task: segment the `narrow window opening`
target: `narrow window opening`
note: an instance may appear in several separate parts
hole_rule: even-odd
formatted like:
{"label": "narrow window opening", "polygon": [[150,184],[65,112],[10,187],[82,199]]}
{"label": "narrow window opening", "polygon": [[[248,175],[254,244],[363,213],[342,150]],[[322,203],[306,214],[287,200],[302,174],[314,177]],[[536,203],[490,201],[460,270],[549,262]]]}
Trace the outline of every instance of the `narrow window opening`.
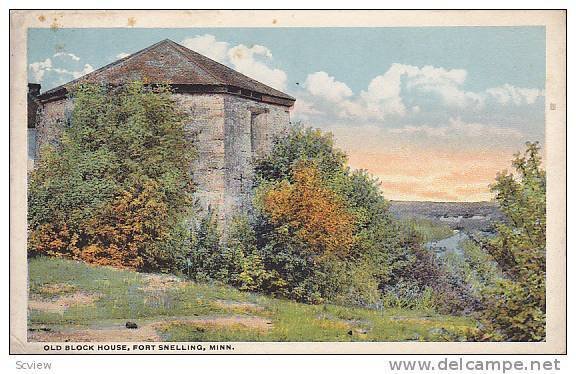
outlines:
{"label": "narrow window opening", "polygon": [[250,130],[251,151],[252,155],[254,155],[256,151],[257,136],[256,121],[256,120],[259,114],[251,111]]}

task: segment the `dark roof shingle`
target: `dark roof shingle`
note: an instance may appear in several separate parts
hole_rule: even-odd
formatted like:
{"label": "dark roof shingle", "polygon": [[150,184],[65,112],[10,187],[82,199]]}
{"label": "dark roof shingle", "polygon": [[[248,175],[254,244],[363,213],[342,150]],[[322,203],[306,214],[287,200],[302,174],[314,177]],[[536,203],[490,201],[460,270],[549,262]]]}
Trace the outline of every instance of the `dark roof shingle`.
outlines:
{"label": "dark roof shingle", "polygon": [[191,88],[202,89],[197,92],[226,92],[240,94],[257,100],[271,102],[291,107],[295,101],[293,97],[246,76],[230,68],[170,40],[166,39],[151,46],[96,70],[68,83],[45,92],[40,96],[40,100],[51,100],[65,96],[69,88],[79,83],[90,82],[114,85],[118,85],[135,80],[140,80],[152,84],[169,84],[182,89]]}

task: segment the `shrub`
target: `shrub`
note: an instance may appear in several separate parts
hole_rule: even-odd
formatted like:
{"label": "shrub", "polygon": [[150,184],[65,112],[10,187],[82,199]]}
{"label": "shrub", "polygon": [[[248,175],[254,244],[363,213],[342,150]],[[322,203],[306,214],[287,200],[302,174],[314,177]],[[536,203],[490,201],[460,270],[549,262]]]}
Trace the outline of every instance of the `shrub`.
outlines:
{"label": "shrub", "polygon": [[93,84],[80,85],[72,94],[74,107],[69,123],[63,124],[63,132],[59,144],[49,145],[43,148],[38,166],[30,175],[28,202],[29,243],[28,247],[30,256],[40,254],[67,256],[93,263],[148,270],[168,271],[177,269],[184,257],[181,252],[187,249],[183,223],[191,213],[193,185],[190,164],[194,155],[194,148],[180,112],[167,87],[147,87],[138,81],[112,90]]}
{"label": "shrub", "polygon": [[269,292],[284,285],[276,273],[267,269],[256,246],[256,238],[254,230],[246,216],[241,215],[234,217],[224,241],[221,235],[213,212],[209,212],[206,216],[202,218],[196,230],[187,262],[186,272],[190,278],[200,281],[216,281],[229,284],[245,291],[265,291]]}
{"label": "shrub", "polygon": [[316,261],[316,254],[303,242],[296,237],[286,225],[277,228],[260,226],[256,228],[260,233],[261,246],[259,250],[260,255],[264,262],[264,266],[277,278],[265,291],[274,295],[310,303],[318,303],[323,302],[326,293],[323,289],[323,280],[326,280],[323,273],[323,266],[327,263]]}
{"label": "shrub", "polygon": [[515,173],[501,172],[497,177],[492,189],[496,194],[496,200],[508,221],[496,225],[497,233],[495,237],[482,243],[485,249],[499,266],[504,278],[484,292],[483,302],[485,306],[482,316],[482,328],[477,340],[500,339],[508,341],[543,341],[545,337],[545,322],[546,308],[545,285],[546,265],[545,261],[546,241],[546,175],[541,166],[540,148],[538,143],[528,143],[524,154],[516,154],[513,163]]}
{"label": "shrub", "polygon": [[252,226],[249,221],[248,217],[240,215],[233,219],[229,232],[229,236],[224,249],[223,256],[225,260],[225,264],[228,268],[229,278],[229,283],[242,290],[249,291],[261,291],[270,290],[283,284],[278,284],[279,280],[277,274],[266,269],[262,258],[256,246],[256,234]]}
{"label": "shrub", "polygon": [[188,256],[187,265],[187,272],[189,277],[198,281],[220,280],[226,277],[222,274],[226,269],[222,264],[221,249],[220,245],[221,237],[216,219],[216,215],[213,211],[209,211],[205,216],[201,217],[197,227],[193,232],[190,251]]}
{"label": "shrub", "polygon": [[[346,164],[346,154],[334,148],[331,136],[318,131],[297,126],[284,137],[276,139],[271,154],[256,164],[256,205],[258,214],[256,222],[257,245],[266,268],[276,273],[283,282],[281,286],[268,290],[273,293],[307,302],[320,302],[327,300],[377,308],[381,306],[383,296],[395,293],[399,301],[418,308],[418,298],[428,297],[431,292],[444,309],[456,309],[459,301],[451,302],[447,293],[452,292],[451,297],[465,290],[451,284],[447,276],[432,254],[421,246],[421,236],[414,230],[408,229],[394,220],[388,212],[388,203],[381,194],[378,181],[363,170],[352,171]],[[409,285],[410,293],[403,293],[404,285]]]}
{"label": "shrub", "polygon": [[31,231],[28,239],[29,255],[33,256],[40,255],[45,255],[57,257],[68,256],[73,257],[77,252],[76,244],[78,240],[78,235],[71,232],[66,224],[62,222],[55,222],[51,223],[44,223],[37,226],[35,230]]}
{"label": "shrub", "polygon": [[285,230],[292,233],[312,250],[317,261],[334,256],[341,258],[346,257],[354,242],[354,217],[347,210],[341,198],[333,191],[324,186],[320,177],[318,169],[314,165],[296,164],[293,169],[292,178],[293,182],[283,180],[267,189],[262,194],[260,209],[272,224],[278,226],[277,230]]}

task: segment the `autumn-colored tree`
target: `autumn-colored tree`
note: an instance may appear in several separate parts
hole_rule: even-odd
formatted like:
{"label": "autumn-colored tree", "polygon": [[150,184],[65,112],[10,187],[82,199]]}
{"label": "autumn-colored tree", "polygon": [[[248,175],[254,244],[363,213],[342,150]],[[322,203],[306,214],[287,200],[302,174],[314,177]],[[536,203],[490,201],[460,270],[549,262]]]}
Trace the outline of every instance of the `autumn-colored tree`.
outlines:
{"label": "autumn-colored tree", "polygon": [[142,268],[145,262],[145,254],[151,251],[157,242],[165,241],[170,234],[166,223],[169,219],[169,212],[166,204],[158,194],[158,183],[153,181],[146,181],[140,190],[133,188],[127,190],[110,204],[106,205],[100,213],[86,222],[85,231],[91,242],[79,253],[78,257],[84,261],[101,265],[108,265],[131,268]]}
{"label": "autumn-colored tree", "polygon": [[263,209],[274,225],[287,226],[299,239],[308,244],[313,251],[321,258],[329,256],[345,257],[354,243],[354,217],[346,208],[345,204],[337,194],[323,185],[318,169],[313,165],[307,165],[303,163],[294,168],[292,176],[293,182],[284,180],[266,191],[262,199]]}
{"label": "autumn-colored tree", "polygon": [[67,123],[62,123],[62,135],[58,144],[50,144],[43,147],[37,168],[31,173],[28,193],[29,254],[67,256],[94,263],[141,269],[169,270],[178,267],[177,262],[184,262],[184,252],[188,250],[182,229],[184,220],[189,217],[193,191],[192,174],[189,166],[195,154],[191,136],[186,129],[183,115],[167,86],[149,87],[139,81],[112,89],[94,84],[79,85],[72,93],[74,108]]}
{"label": "autumn-colored tree", "polygon": [[73,257],[76,252],[76,244],[78,240],[78,234],[71,232],[66,223],[60,222],[56,222],[52,223],[43,223],[30,231],[28,241],[28,251],[30,256],[43,255],[58,257],[62,257],[66,256]]}
{"label": "autumn-colored tree", "polygon": [[[256,205],[260,214],[255,217],[255,230],[259,257],[277,282],[271,282],[267,292],[307,302],[316,303],[328,300],[363,306],[382,306],[382,297],[392,293],[406,299],[406,304],[417,307],[419,299],[433,288],[437,295],[446,294],[441,300],[449,300],[455,287],[444,287],[448,282],[438,280],[443,276],[437,264],[432,262],[420,267],[426,254],[414,232],[404,229],[388,211],[388,203],[380,190],[378,180],[363,170],[353,170],[347,166],[347,154],[335,148],[331,134],[299,125],[291,128],[286,135],[275,139],[271,153],[256,162]],[[452,309],[453,305],[445,305],[442,310]],[[459,299],[451,304],[461,304]]]}

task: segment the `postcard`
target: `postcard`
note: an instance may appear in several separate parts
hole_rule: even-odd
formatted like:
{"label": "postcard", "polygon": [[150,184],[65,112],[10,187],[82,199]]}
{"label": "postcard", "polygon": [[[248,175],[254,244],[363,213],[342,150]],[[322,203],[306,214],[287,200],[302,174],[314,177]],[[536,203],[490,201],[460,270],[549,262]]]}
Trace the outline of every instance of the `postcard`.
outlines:
{"label": "postcard", "polygon": [[560,354],[566,351],[566,19],[565,11],[517,10],[292,11],[12,10],[11,14],[10,151],[11,224],[10,229],[10,348],[12,354],[310,354],[473,353]]}

